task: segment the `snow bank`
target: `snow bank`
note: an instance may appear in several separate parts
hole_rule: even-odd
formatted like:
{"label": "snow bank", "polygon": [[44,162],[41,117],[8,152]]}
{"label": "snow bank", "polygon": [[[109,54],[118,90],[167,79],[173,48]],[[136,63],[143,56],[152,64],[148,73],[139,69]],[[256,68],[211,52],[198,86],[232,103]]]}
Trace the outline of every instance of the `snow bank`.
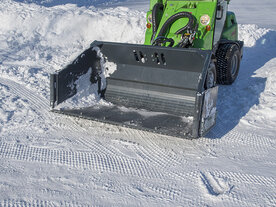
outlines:
{"label": "snow bank", "polygon": [[255,46],[256,43],[258,39],[259,39],[270,31],[270,29],[260,28],[256,25],[245,24],[243,25],[239,25],[239,40],[244,41],[245,48],[246,47],[251,47]]}
{"label": "snow bank", "polygon": [[133,43],[143,43],[145,23],[145,13],[121,7],[113,9],[96,9],[95,7],[81,8],[71,4],[49,8],[38,6],[34,4],[20,4],[8,0],[4,0],[0,6],[0,13],[1,17],[0,22],[1,26],[0,33],[0,42],[1,68],[0,73],[1,77],[12,79],[17,82],[26,84],[29,88],[36,91],[44,97],[49,98],[49,74],[64,67],[93,42],[93,40]]}
{"label": "snow bank", "polygon": [[[253,131],[256,133],[261,132],[275,136],[276,122],[276,58],[272,58],[264,64],[264,66],[257,70],[256,73],[252,76],[252,80],[249,84],[250,90],[246,90],[253,99],[258,98],[258,101],[254,104],[252,106],[249,110],[247,114],[241,119],[241,126],[252,132]],[[271,46],[273,50],[276,57],[276,38]],[[262,42],[266,41],[264,39]]]}
{"label": "snow bank", "polygon": [[[257,99],[248,112],[241,120],[242,126],[246,126],[250,130],[257,128],[254,131],[264,130],[264,133],[275,135],[276,121],[276,30],[258,28],[256,25],[243,25],[240,27],[241,31],[241,35],[244,40],[247,47],[249,47],[246,51],[244,62],[241,69],[241,78],[243,79],[238,81],[248,87],[245,95],[251,100]],[[253,75],[243,80],[245,72]],[[246,63],[247,67],[243,68]]]}
{"label": "snow bank", "polygon": [[57,0],[59,1],[55,0],[17,0],[15,1],[27,3],[29,4],[32,3],[49,7],[58,5],[69,4],[75,4],[79,6],[104,6],[113,5],[120,2],[121,4],[122,0]]}

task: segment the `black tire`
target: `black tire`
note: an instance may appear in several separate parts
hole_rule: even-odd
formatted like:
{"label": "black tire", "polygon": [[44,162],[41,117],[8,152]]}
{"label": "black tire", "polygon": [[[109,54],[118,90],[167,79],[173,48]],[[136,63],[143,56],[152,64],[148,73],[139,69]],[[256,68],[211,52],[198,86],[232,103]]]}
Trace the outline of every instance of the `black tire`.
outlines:
{"label": "black tire", "polygon": [[206,90],[215,86],[216,86],[216,76],[217,78],[216,71],[216,67],[213,61],[212,61],[209,66],[206,77],[204,87],[205,87],[205,91]]}
{"label": "black tire", "polygon": [[220,45],[216,53],[217,63],[217,82],[218,84],[229,85],[233,83],[237,77],[239,72],[240,65],[241,59],[241,55],[239,47],[235,44],[229,43],[225,44]]}

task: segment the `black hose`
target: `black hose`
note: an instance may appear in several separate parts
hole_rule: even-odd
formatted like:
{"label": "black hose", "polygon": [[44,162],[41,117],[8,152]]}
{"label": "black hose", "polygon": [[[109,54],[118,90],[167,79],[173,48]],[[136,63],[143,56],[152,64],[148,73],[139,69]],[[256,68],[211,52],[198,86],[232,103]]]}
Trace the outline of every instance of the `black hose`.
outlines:
{"label": "black hose", "polygon": [[162,3],[156,3],[153,8],[152,13],[152,21],[153,31],[153,35],[155,35],[159,26],[159,23],[161,22],[157,22],[157,15],[159,10],[163,10],[163,6],[164,7]]}
{"label": "black hose", "polygon": [[174,44],[174,40],[171,38],[170,38],[159,36],[159,37],[155,39],[152,45],[157,46],[161,46],[161,44],[164,44],[168,42],[171,43],[167,46],[170,47],[172,47]]}
{"label": "black hose", "polygon": [[175,34],[179,34],[184,32],[187,29],[191,29],[193,25],[194,21],[192,14],[188,12],[179,12],[179,13],[172,15],[163,25],[158,35],[158,37],[161,36],[165,36],[165,34],[167,30],[168,27],[177,20],[181,18],[188,18],[189,20],[187,24],[182,28],[178,30]]}

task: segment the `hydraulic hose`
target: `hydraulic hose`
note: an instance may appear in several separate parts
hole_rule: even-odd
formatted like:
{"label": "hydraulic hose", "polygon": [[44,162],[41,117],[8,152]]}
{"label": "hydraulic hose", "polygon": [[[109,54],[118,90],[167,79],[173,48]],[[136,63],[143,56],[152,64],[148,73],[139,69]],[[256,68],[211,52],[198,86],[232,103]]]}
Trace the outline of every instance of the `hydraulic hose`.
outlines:
{"label": "hydraulic hose", "polygon": [[157,22],[157,15],[159,10],[163,10],[163,6],[164,7],[162,3],[156,3],[153,8],[152,13],[152,20],[153,32],[153,36],[155,35],[159,26],[159,22]]}
{"label": "hydraulic hose", "polygon": [[174,40],[171,38],[170,38],[159,36],[159,37],[155,39],[152,45],[157,46],[162,46],[160,45],[168,42],[170,43],[168,47],[172,47],[174,44]]}
{"label": "hydraulic hose", "polygon": [[188,12],[180,12],[178,13],[173,15],[165,22],[160,31],[158,35],[158,37],[161,36],[165,36],[165,34],[169,26],[177,20],[181,18],[188,18],[189,20],[187,24],[182,28],[178,30],[175,34],[179,34],[183,33],[186,29],[191,29],[193,25],[194,21],[192,14],[191,14]]}

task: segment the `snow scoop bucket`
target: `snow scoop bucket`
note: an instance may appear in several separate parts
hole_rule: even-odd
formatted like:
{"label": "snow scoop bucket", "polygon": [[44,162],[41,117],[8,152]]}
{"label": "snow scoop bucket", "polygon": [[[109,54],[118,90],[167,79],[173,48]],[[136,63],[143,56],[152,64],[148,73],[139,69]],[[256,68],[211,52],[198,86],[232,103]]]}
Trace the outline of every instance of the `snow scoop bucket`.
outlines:
{"label": "snow scoop bucket", "polygon": [[[78,58],[65,68],[51,75],[50,92],[50,100],[53,111],[56,112],[112,124],[145,130],[157,133],[180,137],[200,137],[207,133],[215,123],[216,113],[216,103],[218,90],[217,85],[205,90],[205,81],[210,63],[212,52],[207,50],[175,48],[104,42],[100,42],[96,41],[91,44],[91,47],[78,56]],[[64,108],[56,109],[55,107],[59,104],[78,93],[77,88],[75,83],[79,78],[87,73],[92,67],[92,75],[95,74],[101,64],[99,56],[95,51],[95,47],[106,61],[116,63],[117,69],[106,80],[106,89],[102,92],[106,101],[113,104],[103,104],[89,105],[79,108]]]}

